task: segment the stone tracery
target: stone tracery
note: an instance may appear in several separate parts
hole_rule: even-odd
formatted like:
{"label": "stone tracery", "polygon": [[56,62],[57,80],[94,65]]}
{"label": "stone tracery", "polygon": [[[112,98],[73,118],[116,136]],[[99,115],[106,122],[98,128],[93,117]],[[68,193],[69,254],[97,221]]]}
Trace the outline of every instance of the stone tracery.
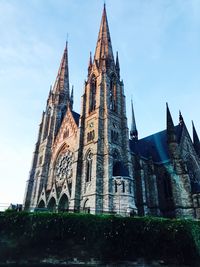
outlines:
{"label": "stone tracery", "polygon": [[68,179],[72,177],[72,169],[73,157],[73,153],[69,150],[66,151],[66,152],[59,155],[56,162],[55,169],[55,173],[56,181],[61,181],[65,179]]}

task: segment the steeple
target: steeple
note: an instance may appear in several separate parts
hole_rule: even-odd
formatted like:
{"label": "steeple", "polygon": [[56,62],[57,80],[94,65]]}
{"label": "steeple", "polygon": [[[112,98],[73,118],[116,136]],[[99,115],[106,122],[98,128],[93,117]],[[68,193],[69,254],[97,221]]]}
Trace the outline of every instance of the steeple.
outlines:
{"label": "steeple", "polygon": [[167,113],[167,139],[168,143],[175,143],[176,141],[176,136],[175,132],[174,125],[171,115],[168,105],[168,103],[166,103]]}
{"label": "steeple", "polygon": [[132,117],[132,121],[131,125],[130,136],[131,140],[137,140],[138,138],[138,132],[136,126],[135,118],[134,113],[133,102],[131,98]]}
{"label": "steeple", "polygon": [[100,28],[99,32],[98,37],[94,58],[98,65],[100,65],[101,61],[106,59],[109,63],[114,63],[114,58],[112,48],[111,39],[109,30],[107,17],[105,4],[104,3],[103,13]]}
{"label": "steeple", "polygon": [[200,157],[200,143],[199,138],[194,125],[193,120],[192,122],[193,136],[193,142],[195,150]]}
{"label": "steeple", "polygon": [[68,62],[68,44],[66,41],[66,44],[63,55],[61,61],[57,76],[56,81],[54,85],[53,92],[55,94],[61,94],[65,95],[65,100],[69,100],[69,79]]}

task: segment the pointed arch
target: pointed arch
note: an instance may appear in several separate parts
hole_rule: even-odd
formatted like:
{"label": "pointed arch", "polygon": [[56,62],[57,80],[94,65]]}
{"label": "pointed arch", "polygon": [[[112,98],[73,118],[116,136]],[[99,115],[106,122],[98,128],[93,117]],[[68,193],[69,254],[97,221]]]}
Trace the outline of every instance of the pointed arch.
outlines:
{"label": "pointed arch", "polygon": [[84,201],[83,208],[83,212],[87,213],[91,213],[90,212],[89,199],[88,198]]}
{"label": "pointed arch", "polygon": [[69,200],[66,194],[63,194],[60,199],[58,205],[58,211],[63,211],[61,212],[68,211],[69,205]]}
{"label": "pointed arch", "polygon": [[43,199],[41,199],[38,205],[38,208],[45,208],[45,203]]}
{"label": "pointed arch", "polygon": [[54,197],[52,197],[49,201],[47,207],[49,211],[55,212],[56,210],[56,201]]}
{"label": "pointed arch", "polygon": [[91,112],[95,110],[96,108],[96,93],[97,83],[96,76],[93,74],[90,80],[90,86],[89,101],[89,112]]}

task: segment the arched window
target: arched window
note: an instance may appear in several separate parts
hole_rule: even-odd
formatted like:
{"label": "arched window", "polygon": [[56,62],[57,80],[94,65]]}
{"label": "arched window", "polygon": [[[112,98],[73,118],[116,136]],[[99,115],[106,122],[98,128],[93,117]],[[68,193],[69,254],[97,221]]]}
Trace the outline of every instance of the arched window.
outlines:
{"label": "arched window", "polygon": [[90,95],[89,108],[89,112],[91,112],[95,110],[96,106],[96,88],[97,84],[96,82],[96,78],[94,75],[91,80],[90,87]]}
{"label": "arched window", "polygon": [[86,182],[90,182],[92,177],[91,178],[92,174],[92,159],[93,155],[90,150],[88,154],[87,153],[86,164]]}
{"label": "arched window", "polygon": [[110,84],[109,97],[110,98],[109,102],[109,106],[111,110],[117,112],[117,88],[116,79],[114,75],[112,75],[110,80]]}

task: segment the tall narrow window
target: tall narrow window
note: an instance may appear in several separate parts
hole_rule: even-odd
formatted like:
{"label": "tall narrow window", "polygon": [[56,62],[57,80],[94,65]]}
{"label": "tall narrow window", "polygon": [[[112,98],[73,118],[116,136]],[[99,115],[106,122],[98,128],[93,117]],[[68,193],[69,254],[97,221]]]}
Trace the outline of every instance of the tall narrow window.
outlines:
{"label": "tall narrow window", "polygon": [[92,151],[90,151],[87,156],[86,163],[86,182],[90,182],[92,177],[92,156],[93,156],[91,152]]}
{"label": "tall narrow window", "polygon": [[89,108],[89,112],[93,112],[91,111],[95,110],[96,106],[96,78],[94,75],[91,80],[90,89],[90,95]]}
{"label": "tall narrow window", "polygon": [[122,181],[122,192],[125,193],[125,183],[126,182]]}
{"label": "tall narrow window", "polygon": [[110,90],[109,94],[110,100],[109,106],[111,110],[117,112],[117,92],[116,79],[114,75],[113,75],[110,80]]}
{"label": "tall narrow window", "polygon": [[115,192],[116,194],[118,190],[118,186],[116,180],[114,186],[115,184]]}

